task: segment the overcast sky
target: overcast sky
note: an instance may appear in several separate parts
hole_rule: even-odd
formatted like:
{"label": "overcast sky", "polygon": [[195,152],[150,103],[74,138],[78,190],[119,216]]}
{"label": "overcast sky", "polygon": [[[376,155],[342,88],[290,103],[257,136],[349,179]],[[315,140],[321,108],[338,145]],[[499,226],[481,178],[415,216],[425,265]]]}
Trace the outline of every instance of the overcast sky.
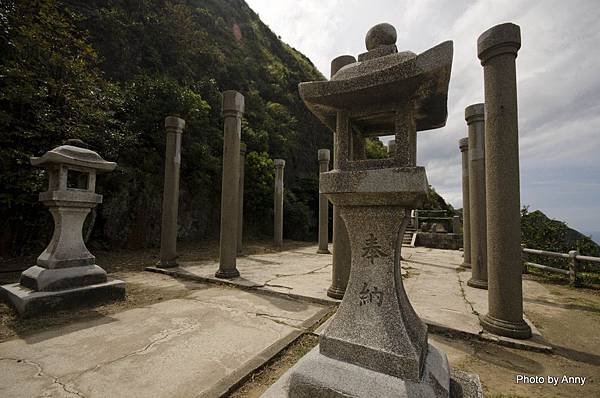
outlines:
{"label": "overcast sky", "polygon": [[418,164],[426,167],[429,181],[444,198],[458,208],[462,207],[460,155],[457,140],[467,135],[463,109],[472,103],[483,102],[483,72],[476,53],[477,38],[486,29],[502,22],[513,22],[521,26],[522,46],[517,59],[521,184],[521,204],[530,206],[530,210],[540,209],[550,217],[565,221],[572,227],[586,233],[593,233],[596,242],[600,236],[600,0],[549,1],[485,0],[471,1],[383,0],[245,0],[268,26],[287,43],[308,56],[325,76],[329,76],[330,61],[338,55],[347,54],[357,55],[365,50],[364,39],[366,31],[374,24],[388,22],[396,27],[398,34],[397,48],[419,53],[445,40],[454,40],[454,58],[449,92],[447,124],[444,128],[418,133]]}

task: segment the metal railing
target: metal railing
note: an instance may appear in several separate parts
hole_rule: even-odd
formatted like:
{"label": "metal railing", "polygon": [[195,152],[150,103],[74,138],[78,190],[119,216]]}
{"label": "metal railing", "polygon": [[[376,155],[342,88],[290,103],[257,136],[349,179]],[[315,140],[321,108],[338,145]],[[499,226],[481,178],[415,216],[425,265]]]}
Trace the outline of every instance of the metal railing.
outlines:
{"label": "metal railing", "polygon": [[[595,257],[579,255],[578,251],[574,250],[567,253],[561,253],[542,250],[533,249],[525,247],[526,246],[521,244],[522,249],[523,272],[527,274],[527,267],[530,267],[542,270],[548,272],[558,273],[569,276],[570,284],[574,286],[580,286],[580,281],[578,277],[578,272],[580,272],[580,262],[584,261],[600,263],[600,257]],[[528,261],[528,254],[560,258],[568,260],[568,270],[549,266]]]}

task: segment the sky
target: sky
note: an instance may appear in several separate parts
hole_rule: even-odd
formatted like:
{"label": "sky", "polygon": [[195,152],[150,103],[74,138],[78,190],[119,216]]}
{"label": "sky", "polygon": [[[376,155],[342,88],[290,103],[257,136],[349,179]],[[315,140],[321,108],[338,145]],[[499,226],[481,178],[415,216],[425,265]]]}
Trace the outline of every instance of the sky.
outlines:
{"label": "sky", "polygon": [[454,41],[454,57],[448,97],[448,119],[445,127],[418,133],[417,163],[426,167],[429,183],[456,208],[462,208],[461,175],[461,161],[458,140],[467,135],[463,108],[483,101],[483,70],[477,57],[476,46],[478,36],[492,26],[511,21],[521,27],[522,45],[517,58],[517,85],[518,89],[521,204],[529,206],[530,211],[541,210],[549,217],[565,221],[569,226],[587,234],[593,234],[593,239],[600,242],[600,25],[600,0],[542,1],[496,0],[449,1],[409,0],[246,0],[250,6],[281,39],[307,56],[325,76],[329,77],[330,63],[333,58],[345,54],[357,55],[366,51],[364,37],[369,28],[378,23],[387,22],[395,26],[398,35],[397,46],[399,51],[408,50],[420,53],[446,40]]}

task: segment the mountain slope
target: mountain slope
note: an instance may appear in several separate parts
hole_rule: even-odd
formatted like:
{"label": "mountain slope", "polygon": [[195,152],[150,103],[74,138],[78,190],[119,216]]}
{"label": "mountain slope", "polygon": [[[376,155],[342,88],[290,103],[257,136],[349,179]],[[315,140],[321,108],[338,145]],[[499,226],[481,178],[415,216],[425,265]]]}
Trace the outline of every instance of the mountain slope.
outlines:
{"label": "mountain slope", "polygon": [[[8,222],[0,237],[0,254],[37,250],[47,241],[51,226],[47,211],[37,203],[37,193],[43,189],[44,178],[28,165],[27,156],[39,155],[70,138],[81,138],[108,159],[119,162],[119,170],[101,178],[98,189],[106,196],[93,225],[92,241],[111,247],[156,245],[159,238],[165,138],[163,123],[165,115],[178,115],[187,121],[183,137],[179,235],[181,239],[198,239],[218,236],[219,223],[222,138],[222,123],[220,113],[220,93],[231,88],[245,95],[246,109],[243,122],[242,140],[248,145],[245,191],[246,230],[255,234],[269,234],[272,226],[273,157],[286,159],[286,219],[307,226],[299,230],[286,222],[286,237],[313,239],[316,222],[316,198],[306,197],[307,190],[317,192],[317,149],[331,147],[331,133],[311,115],[300,100],[297,90],[298,82],[324,78],[306,57],[279,40],[242,0],[106,0],[74,1],[37,0],[29,2],[6,2],[0,10],[3,35],[0,46],[6,56],[0,62],[3,71],[0,88],[12,88],[1,96],[0,129],[11,133],[2,135],[0,154],[4,166],[0,213]],[[39,244],[27,248],[32,241]]]}

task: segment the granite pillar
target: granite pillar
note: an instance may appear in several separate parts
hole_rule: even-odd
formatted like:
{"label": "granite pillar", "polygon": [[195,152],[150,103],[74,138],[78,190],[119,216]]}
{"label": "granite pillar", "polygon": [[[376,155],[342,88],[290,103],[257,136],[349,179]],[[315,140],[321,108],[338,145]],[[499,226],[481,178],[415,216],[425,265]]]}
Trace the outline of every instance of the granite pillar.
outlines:
{"label": "granite pillar", "polygon": [[243,215],[244,199],[243,201],[244,193],[244,178],[245,164],[246,144],[242,142],[240,144],[239,173],[239,181],[238,192],[239,196],[238,203],[238,231],[237,238],[238,236],[237,249],[237,256],[243,256]]}
{"label": "granite pillar", "polygon": [[468,127],[469,184],[470,228],[472,277],[467,282],[468,286],[484,289],[488,286],[487,268],[486,229],[486,203],[485,180],[485,152],[484,143],[485,139],[484,126],[484,103],[479,103],[465,107],[465,117]]}
{"label": "granite pillar", "polygon": [[520,27],[510,22],[492,27],[478,38],[478,55],[484,70],[484,79],[486,116],[485,137],[486,166],[487,240],[489,284],[488,301],[488,313],[480,319],[484,330],[500,335],[516,338],[529,338],[532,330],[523,319],[523,308],[521,250],[519,166],[518,129],[516,71],[515,59],[521,44]]}
{"label": "granite pillar", "polygon": [[166,146],[164,182],[162,212],[161,235],[160,262],[157,267],[164,268],[173,267],[177,266],[177,255],[176,246],[177,242],[178,218],[179,187],[181,156],[181,137],[186,122],[182,119],[174,116],[165,117],[165,124],[167,139]]}
{"label": "granite pillar", "polygon": [[463,210],[463,244],[464,260],[461,267],[471,268],[471,256],[470,213],[469,188],[469,179],[468,136],[459,140],[459,146],[462,157],[462,188]]}
{"label": "granite pillar", "polygon": [[[329,239],[328,234],[328,225],[329,203],[324,194],[319,193],[319,221],[318,238],[319,246],[317,252],[319,254],[330,254],[328,246]],[[327,149],[318,149],[319,173],[324,173],[329,171],[330,151]]]}
{"label": "granite pillar", "polygon": [[283,212],[284,176],[284,172],[285,160],[281,159],[274,159],[276,169],[274,195],[274,247],[281,249],[283,244]]}
{"label": "granite pillar", "polygon": [[[332,283],[327,292],[328,297],[342,300],[347,286],[350,273],[351,261],[351,249],[347,230],[343,220],[340,215],[339,211],[334,203],[333,208],[333,244],[332,273]],[[331,61],[331,76],[333,77],[342,67],[356,62],[356,57],[349,55],[342,55]],[[333,168],[338,168],[339,159],[338,152],[337,143],[339,139],[339,134],[336,129],[334,132],[334,139]]]}
{"label": "granite pillar", "polygon": [[233,278],[239,276],[239,272],[236,267],[236,257],[238,241],[238,223],[239,211],[238,202],[240,145],[241,129],[241,120],[244,109],[244,96],[236,91],[230,90],[223,92],[222,103],[222,112],[224,120],[223,165],[221,211],[220,248],[219,270],[214,275],[219,278]]}
{"label": "granite pillar", "polygon": [[393,139],[388,142],[388,153],[390,157],[393,157],[395,153],[396,149],[396,143]]}

